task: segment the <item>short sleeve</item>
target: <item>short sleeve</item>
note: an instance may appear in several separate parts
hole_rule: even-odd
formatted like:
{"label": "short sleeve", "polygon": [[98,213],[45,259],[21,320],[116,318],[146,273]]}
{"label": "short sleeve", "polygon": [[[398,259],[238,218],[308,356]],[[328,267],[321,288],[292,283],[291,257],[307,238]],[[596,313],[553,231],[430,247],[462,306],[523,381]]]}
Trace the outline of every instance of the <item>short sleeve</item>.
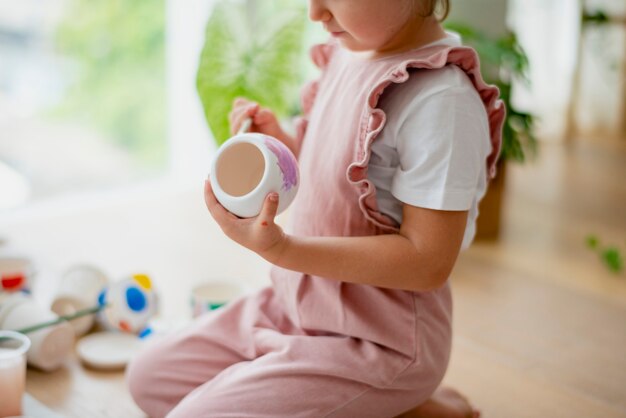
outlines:
{"label": "short sleeve", "polygon": [[[405,100],[394,124],[394,139],[398,154],[399,163],[394,172],[390,192],[394,197],[403,202],[414,206],[442,210],[469,210],[475,200],[481,177],[486,173],[486,160],[491,150],[488,121],[486,111],[478,94],[469,81],[456,82],[442,88],[428,90],[423,88],[423,83],[427,80],[419,80],[416,94],[412,94],[411,86],[405,91],[404,95],[411,95],[411,100]],[[454,74],[457,78],[465,75]]]}

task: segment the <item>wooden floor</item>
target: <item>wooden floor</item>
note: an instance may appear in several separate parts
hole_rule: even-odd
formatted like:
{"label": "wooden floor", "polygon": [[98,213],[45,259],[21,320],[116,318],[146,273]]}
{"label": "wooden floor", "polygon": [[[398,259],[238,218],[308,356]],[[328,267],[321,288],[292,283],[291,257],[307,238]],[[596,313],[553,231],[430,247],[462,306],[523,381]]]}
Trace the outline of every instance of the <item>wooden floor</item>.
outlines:
{"label": "wooden floor", "polygon": [[[594,253],[585,247],[585,235],[596,234],[603,243],[615,245],[626,253],[626,143],[594,143],[582,141],[569,145],[544,145],[536,163],[510,167],[506,200],[505,223],[501,238],[497,243],[479,242],[461,256],[452,278],[455,306],[455,338],[451,363],[445,382],[465,392],[486,418],[545,417],[549,418],[596,417],[601,418],[626,417],[626,272],[618,275],[609,272]],[[75,361],[69,361],[66,367],[50,375],[29,370],[27,389],[35,398],[67,417],[98,417],[130,418],[143,416],[125,390],[122,373],[103,373],[86,370]]]}

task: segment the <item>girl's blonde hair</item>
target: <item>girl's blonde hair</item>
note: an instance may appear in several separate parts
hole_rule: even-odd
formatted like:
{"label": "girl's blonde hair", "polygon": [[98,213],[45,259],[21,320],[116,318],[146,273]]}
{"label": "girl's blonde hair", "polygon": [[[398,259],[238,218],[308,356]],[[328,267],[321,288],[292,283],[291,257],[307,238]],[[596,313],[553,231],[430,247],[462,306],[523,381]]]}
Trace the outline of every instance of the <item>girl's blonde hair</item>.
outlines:
{"label": "girl's blonde hair", "polygon": [[436,15],[439,21],[444,21],[447,17],[450,11],[450,0],[424,0],[424,12],[423,16],[426,17]]}

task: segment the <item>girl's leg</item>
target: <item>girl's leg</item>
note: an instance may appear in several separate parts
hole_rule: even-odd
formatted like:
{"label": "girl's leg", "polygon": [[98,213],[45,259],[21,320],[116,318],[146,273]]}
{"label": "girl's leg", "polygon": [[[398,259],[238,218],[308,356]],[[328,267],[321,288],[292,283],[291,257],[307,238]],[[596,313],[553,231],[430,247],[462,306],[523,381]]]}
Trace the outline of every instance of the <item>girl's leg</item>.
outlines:
{"label": "girl's leg", "polygon": [[[414,373],[410,371],[409,380],[394,379],[393,383],[387,384],[377,378],[377,373],[389,366],[389,356],[397,355],[374,344],[346,337],[285,335],[264,330],[256,339],[265,354],[252,361],[239,363],[222,372],[212,380],[194,390],[171,411],[167,418],[210,417],[262,418],[391,418],[411,408],[417,399],[425,399],[440,379],[423,366]],[[363,364],[369,364],[368,373],[374,380],[363,381]],[[353,364],[361,364],[360,370]]]}
{"label": "girl's leg", "polygon": [[127,380],[131,394],[138,406],[152,418],[163,417],[191,392],[235,364],[253,359],[256,355],[252,338],[254,329],[273,326],[261,310],[260,306],[264,304],[271,290],[265,289],[258,293],[234,302],[219,310],[205,315],[197,320],[188,328],[176,334],[163,336],[153,341],[131,361],[127,370]]}

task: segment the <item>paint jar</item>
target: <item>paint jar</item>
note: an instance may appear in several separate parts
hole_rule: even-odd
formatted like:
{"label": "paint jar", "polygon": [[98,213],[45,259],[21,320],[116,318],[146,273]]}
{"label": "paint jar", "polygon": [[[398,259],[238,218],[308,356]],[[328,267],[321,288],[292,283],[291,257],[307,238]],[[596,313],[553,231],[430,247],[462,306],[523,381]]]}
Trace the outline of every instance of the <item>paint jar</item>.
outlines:
{"label": "paint jar", "polygon": [[35,270],[31,261],[26,257],[18,255],[12,255],[2,254],[0,257],[0,292],[18,292],[16,291],[29,292],[32,290],[34,275],[35,277]]}
{"label": "paint jar", "polygon": [[193,287],[191,295],[191,305],[193,319],[203,314],[217,309],[248,292],[247,288],[231,281],[212,281]]}
{"label": "paint jar", "polygon": [[0,330],[0,417],[18,416],[22,414],[22,405],[25,388],[26,372],[26,354],[30,346],[30,340],[24,335],[12,331]]}
{"label": "paint jar", "polygon": [[213,159],[209,176],[214,193],[217,199],[227,210],[236,215],[243,218],[255,217],[260,213],[266,196],[272,192],[278,193],[279,197],[278,213],[283,212],[291,203],[295,197],[299,186],[299,172],[297,160],[288,147],[273,137],[258,133],[241,133],[226,141],[218,150]]}

